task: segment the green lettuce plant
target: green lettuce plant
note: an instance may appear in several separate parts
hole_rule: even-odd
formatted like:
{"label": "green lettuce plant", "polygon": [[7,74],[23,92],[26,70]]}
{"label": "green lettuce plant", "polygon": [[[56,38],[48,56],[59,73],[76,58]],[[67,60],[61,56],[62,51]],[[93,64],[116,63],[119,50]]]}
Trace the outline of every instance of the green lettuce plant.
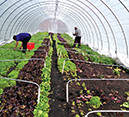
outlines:
{"label": "green lettuce plant", "polygon": [[51,76],[50,78],[51,72],[51,66],[52,66],[51,64],[52,58],[51,59],[52,55],[53,50],[51,46],[47,57],[45,58],[46,64],[47,67],[42,69],[42,76],[41,74],[42,78],[42,83],[40,85],[41,90],[40,93],[40,103],[38,104],[37,105],[34,110],[34,112],[33,112],[35,117],[48,117],[49,107],[50,107],[48,103],[49,102],[48,95],[50,94],[49,92],[51,88],[50,85]]}
{"label": "green lettuce plant", "polygon": [[116,75],[120,76],[120,73],[121,69],[118,69],[118,66],[117,68],[113,70],[113,73]]}
{"label": "green lettuce plant", "polygon": [[129,108],[129,101],[127,102],[125,102],[119,106],[122,107]]}
{"label": "green lettuce plant", "polygon": [[102,104],[99,97],[97,96],[92,96],[88,104],[93,107],[93,108],[98,109]]}

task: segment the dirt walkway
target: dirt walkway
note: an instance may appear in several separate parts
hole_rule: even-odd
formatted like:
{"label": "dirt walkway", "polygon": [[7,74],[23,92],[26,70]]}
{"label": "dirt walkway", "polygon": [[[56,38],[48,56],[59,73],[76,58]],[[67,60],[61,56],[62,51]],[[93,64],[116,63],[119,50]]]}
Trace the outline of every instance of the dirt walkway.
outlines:
{"label": "dirt walkway", "polygon": [[50,94],[49,97],[51,100],[50,99],[49,104],[51,109],[49,113],[49,117],[69,117],[69,108],[67,107],[65,90],[65,85],[63,79],[63,75],[58,71],[57,64],[57,59],[56,50],[54,50],[52,58],[52,65],[51,80],[51,92],[54,94]]}

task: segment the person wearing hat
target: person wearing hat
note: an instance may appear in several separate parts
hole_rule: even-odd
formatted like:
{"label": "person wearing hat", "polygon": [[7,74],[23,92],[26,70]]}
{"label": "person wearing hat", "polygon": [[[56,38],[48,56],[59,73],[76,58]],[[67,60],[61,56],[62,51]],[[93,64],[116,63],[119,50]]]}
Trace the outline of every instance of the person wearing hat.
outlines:
{"label": "person wearing hat", "polygon": [[75,39],[73,47],[75,47],[78,42],[78,47],[82,46],[81,45],[81,30],[76,27],[73,29],[75,29],[75,33],[73,34],[75,37]]}
{"label": "person wearing hat", "polygon": [[22,43],[21,47],[19,48],[20,50],[23,46],[23,48],[22,52],[25,53],[26,53],[27,45],[27,44],[31,38],[31,35],[28,33],[19,33],[18,35],[14,35],[13,38],[15,41],[16,39],[16,44],[14,49],[15,51],[18,45],[18,42],[21,41]]}

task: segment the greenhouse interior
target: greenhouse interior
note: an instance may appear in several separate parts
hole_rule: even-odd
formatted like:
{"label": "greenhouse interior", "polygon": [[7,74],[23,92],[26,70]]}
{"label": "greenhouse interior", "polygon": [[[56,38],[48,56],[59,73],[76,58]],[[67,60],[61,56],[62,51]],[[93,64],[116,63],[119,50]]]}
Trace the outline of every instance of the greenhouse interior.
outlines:
{"label": "greenhouse interior", "polygon": [[129,0],[1,0],[0,3],[0,116],[3,117],[129,117]]}

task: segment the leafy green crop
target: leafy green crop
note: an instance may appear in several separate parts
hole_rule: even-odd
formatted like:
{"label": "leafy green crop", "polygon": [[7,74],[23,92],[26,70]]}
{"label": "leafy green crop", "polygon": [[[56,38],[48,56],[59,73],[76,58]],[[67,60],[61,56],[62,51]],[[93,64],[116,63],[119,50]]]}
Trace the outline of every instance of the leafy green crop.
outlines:
{"label": "leafy green crop", "polygon": [[117,68],[113,70],[113,73],[116,75],[120,76],[120,73],[121,69],[118,69],[118,66]]}
{"label": "leafy green crop", "polygon": [[[62,52],[59,60],[59,57],[58,60],[58,69],[61,73],[62,71],[64,60],[65,60],[67,61],[65,61],[64,70],[65,73],[69,73],[70,72],[73,76],[74,78],[76,75],[76,70],[77,72],[76,65],[74,63],[69,60],[68,60],[65,59],[69,58],[68,53],[65,48],[63,44],[57,44],[57,50],[59,50],[59,53]],[[69,36],[68,35],[64,33],[65,34],[61,34],[62,37],[66,39],[66,36],[68,40],[69,38]],[[62,43],[58,40],[57,41],[58,43]]]}
{"label": "leafy green crop", "polygon": [[33,111],[35,117],[48,117],[49,107],[48,101],[49,101],[48,97],[50,89],[51,89],[50,84],[51,76],[50,78],[51,70],[51,64],[52,58],[51,60],[53,50],[51,46],[47,57],[45,58],[46,64],[47,67],[42,69],[42,83],[40,85],[41,89],[40,94],[40,100],[39,104],[37,104],[36,108],[34,109],[34,113]]}
{"label": "leafy green crop", "polygon": [[[13,59],[30,59],[33,54],[34,56],[34,52],[33,50],[31,51],[27,51],[26,54],[22,53],[21,50],[15,50],[15,51],[13,50],[15,46],[16,42],[14,40],[13,42],[0,46],[0,60],[14,60],[12,61],[0,61],[0,76],[2,77],[17,78],[19,73],[20,69],[22,69],[25,64],[28,63],[28,60],[24,60],[18,61]],[[34,49],[36,49],[40,46],[43,41],[43,39],[49,34],[46,32],[42,33],[38,33],[34,35],[32,35],[32,37],[30,41],[31,42],[37,43],[36,44]],[[1,90],[7,87],[10,87],[16,85],[16,81],[10,80],[0,79],[0,86]],[[19,48],[21,46],[21,42],[20,41],[17,48]]]}
{"label": "leafy green crop", "polygon": [[0,78],[0,89],[5,89],[3,88],[10,87],[16,85],[16,81],[4,79]]}
{"label": "leafy green crop", "polygon": [[76,65],[72,62],[69,60],[68,59],[65,63],[64,71],[69,72],[75,72],[76,70]]}
{"label": "leafy green crop", "polygon": [[89,105],[96,109],[100,107],[102,104],[99,97],[97,96],[92,96],[89,102]]}
{"label": "leafy green crop", "polygon": [[16,79],[18,77],[19,71],[14,70],[8,74],[8,77],[11,78],[15,78]]}
{"label": "leafy green crop", "polygon": [[0,96],[3,92],[3,89],[1,87],[0,90]]}
{"label": "leafy green crop", "polygon": [[74,42],[73,38],[68,35],[69,34],[63,33],[62,32],[61,37],[64,38],[67,42],[67,40],[73,42]]}
{"label": "leafy green crop", "polygon": [[127,102],[125,102],[119,106],[122,107],[129,108],[129,101]]}

